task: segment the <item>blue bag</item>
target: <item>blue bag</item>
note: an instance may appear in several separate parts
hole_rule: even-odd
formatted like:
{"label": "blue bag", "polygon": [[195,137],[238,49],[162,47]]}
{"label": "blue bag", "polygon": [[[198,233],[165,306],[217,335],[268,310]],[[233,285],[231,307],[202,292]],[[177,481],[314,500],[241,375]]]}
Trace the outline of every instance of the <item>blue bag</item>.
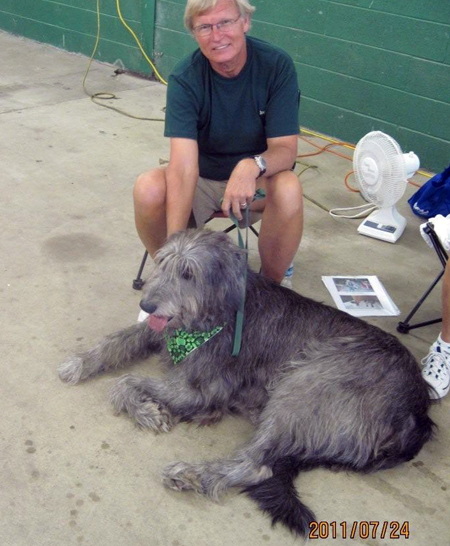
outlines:
{"label": "blue bag", "polygon": [[441,173],[436,175],[427,181],[408,201],[413,212],[417,215],[428,219],[440,214],[446,217],[450,212],[450,165]]}

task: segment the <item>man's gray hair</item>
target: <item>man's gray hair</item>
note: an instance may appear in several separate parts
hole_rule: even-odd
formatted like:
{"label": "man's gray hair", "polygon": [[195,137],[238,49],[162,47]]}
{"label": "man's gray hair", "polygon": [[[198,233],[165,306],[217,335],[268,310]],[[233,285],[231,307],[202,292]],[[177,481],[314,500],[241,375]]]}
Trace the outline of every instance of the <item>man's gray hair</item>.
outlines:
{"label": "man's gray hair", "polygon": [[[194,17],[203,13],[210,9],[214,8],[219,1],[220,0],[188,0],[185,10],[184,21],[185,26],[189,31],[193,31],[193,21]],[[239,11],[241,16],[244,17],[253,13],[257,9],[246,0],[234,0],[234,2]]]}

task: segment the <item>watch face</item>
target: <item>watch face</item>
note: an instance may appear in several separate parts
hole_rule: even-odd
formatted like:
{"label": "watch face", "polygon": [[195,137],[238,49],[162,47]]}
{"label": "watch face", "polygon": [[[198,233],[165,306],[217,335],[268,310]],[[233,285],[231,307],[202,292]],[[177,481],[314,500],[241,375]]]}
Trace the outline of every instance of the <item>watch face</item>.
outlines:
{"label": "watch face", "polygon": [[255,156],[254,159],[260,169],[261,173],[259,174],[264,174],[266,170],[267,164],[266,166],[266,162],[262,156]]}

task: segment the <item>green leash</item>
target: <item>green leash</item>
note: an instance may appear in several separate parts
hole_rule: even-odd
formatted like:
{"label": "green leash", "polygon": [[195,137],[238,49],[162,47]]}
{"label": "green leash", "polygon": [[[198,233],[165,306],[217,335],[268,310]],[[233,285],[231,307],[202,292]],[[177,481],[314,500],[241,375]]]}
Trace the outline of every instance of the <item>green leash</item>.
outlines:
{"label": "green leash", "polygon": [[[244,317],[245,300],[246,296],[247,276],[248,254],[248,239],[249,217],[249,207],[246,207],[244,214],[246,235],[245,240],[245,245],[240,231],[239,222],[233,212],[230,213],[230,217],[237,228],[239,247],[247,251],[244,276],[244,288],[239,307],[236,314],[235,331],[232,356],[238,356],[241,348]],[[252,202],[257,200],[264,199],[266,196],[265,190],[259,189],[255,193]]]}

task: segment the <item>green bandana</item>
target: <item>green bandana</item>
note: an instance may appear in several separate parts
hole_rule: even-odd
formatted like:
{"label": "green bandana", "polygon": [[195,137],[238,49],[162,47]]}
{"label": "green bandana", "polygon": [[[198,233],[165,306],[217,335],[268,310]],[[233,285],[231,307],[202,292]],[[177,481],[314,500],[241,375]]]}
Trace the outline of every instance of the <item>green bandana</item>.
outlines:
{"label": "green bandana", "polygon": [[193,351],[201,346],[223,329],[223,326],[219,326],[208,332],[204,332],[198,331],[190,332],[180,329],[175,330],[171,336],[166,335],[166,343],[168,351],[174,363],[177,364]]}

